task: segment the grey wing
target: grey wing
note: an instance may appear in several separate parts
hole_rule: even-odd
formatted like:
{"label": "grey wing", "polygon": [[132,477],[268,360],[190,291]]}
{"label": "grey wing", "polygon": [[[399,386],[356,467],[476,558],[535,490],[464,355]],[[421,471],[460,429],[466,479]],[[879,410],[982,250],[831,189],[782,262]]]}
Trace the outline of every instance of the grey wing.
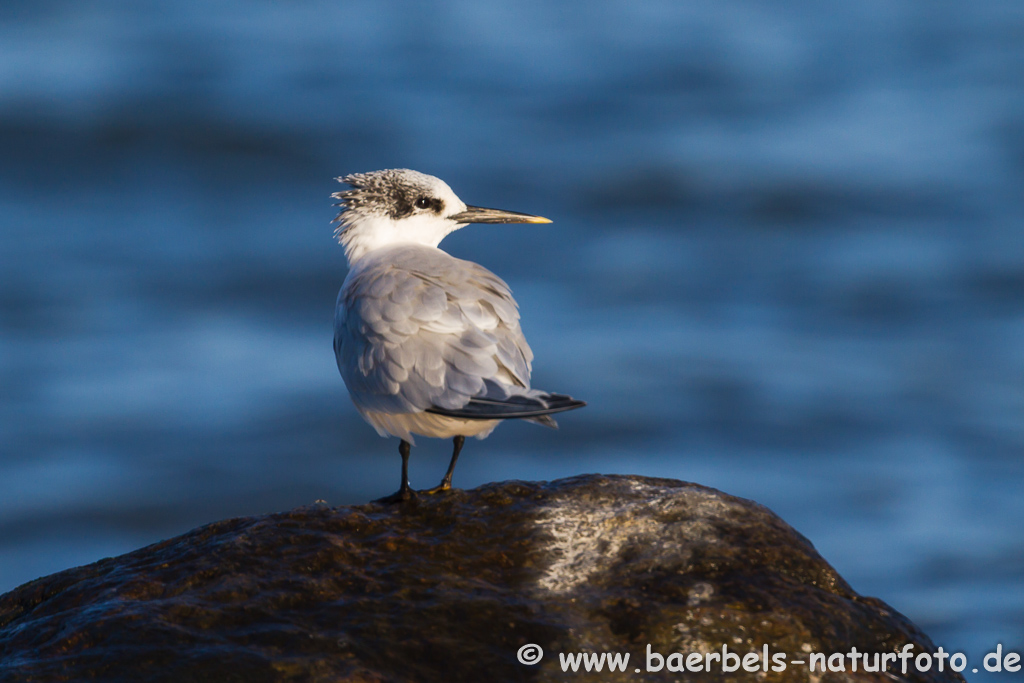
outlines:
{"label": "grey wing", "polygon": [[363,409],[391,413],[418,412],[433,408],[454,410],[463,408],[474,396],[504,395],[528,388],[533,355],[521,331],[517,307],[505,282],[482,267],[444,255],[444,262],[432,260],[421,267],[405,258],[350,274],[339,295],[335,328],[335,351],[340,370],[354,402]]}

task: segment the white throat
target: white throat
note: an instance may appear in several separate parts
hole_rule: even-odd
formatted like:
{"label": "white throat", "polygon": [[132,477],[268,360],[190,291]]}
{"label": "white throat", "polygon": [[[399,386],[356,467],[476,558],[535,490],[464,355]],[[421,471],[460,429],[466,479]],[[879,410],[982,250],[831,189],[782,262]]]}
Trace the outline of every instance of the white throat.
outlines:
{"label": "white throat", "polygon": [[[435,214],[421,214],[410,216],[397,220],[383,214],[362,212],[350,210],[344,213],[336,234],[345,251],[350,266],[374,250],[400,243],[413,243],[437,248],[444,237],[464,225]],[[465,205],[460,202],[461,208],[455,207],[454,213],[465,209]]]}

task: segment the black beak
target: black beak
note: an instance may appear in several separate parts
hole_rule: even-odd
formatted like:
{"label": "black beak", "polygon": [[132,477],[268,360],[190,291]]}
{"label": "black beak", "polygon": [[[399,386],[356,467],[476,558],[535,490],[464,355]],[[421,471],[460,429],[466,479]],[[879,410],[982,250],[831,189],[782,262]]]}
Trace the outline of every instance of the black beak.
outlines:
{"label": "black beak", "polygon": [[488,223],[492,224],[507,223],[531,223],[538,224],[551,223],[552,221],[543,217],[522,213],[472,206],[467,206],[465,211],[448,217],[459,223]]}

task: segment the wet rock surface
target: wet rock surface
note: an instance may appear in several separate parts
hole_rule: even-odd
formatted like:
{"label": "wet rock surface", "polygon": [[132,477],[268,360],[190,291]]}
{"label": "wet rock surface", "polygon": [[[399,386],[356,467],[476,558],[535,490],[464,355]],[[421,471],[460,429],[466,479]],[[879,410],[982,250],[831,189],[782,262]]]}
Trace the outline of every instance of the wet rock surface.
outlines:
{"label": "wet rock surface", "polygon": [[[963,681],[950,670],[890,675],[865,671],[819,674],[793,662],[782,671],[723,673],[717,661],[712,672],[646,671],[646,646],[661,654],[723,651],[786,653],[787,661],[808,660],[808,653],[891,652],[912,643],[915,653],[935,650],[925,634],[881,601],[857,595],[804,538],[764,507],[699,485],[644,477],[588,475],[548,483],[506,482],[390,506],[375,504],[336,508],[318,504],[279,514],[221,521],[138,551],[39,579],[0,597],[0,681],[531,681],[564,680]],[[625,672],[562,672],[558,653],[630,652]],[[516,660],[520,646],[538,644],[546,654],[531,667]]]}

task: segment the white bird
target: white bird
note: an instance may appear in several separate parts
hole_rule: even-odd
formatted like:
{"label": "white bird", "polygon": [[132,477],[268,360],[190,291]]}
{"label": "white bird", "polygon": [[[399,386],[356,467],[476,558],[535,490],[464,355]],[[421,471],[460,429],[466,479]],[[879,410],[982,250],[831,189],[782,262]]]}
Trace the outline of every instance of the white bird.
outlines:
{"label": "white bird", "polygon": [[338,367],[357,410],[383,437],[391,435],[401,439],[402,477],[400,490],[385,500],[391,502],[409,499],[413,494],[408,481],[408,458],[415,435],[454,439],[454,451],[442,483],[428,493],[446,491],[466,436],[487,437],[503,419],[520,418],[556,428],[550,414],[585,406],[585,402],[529,388],[533,354],[520,329],[518,307],[506,283],[481,265],[449,256],[437,246],[446,235],[470,223],[551,223],[539,216],[465,205],[442,179],[407,169],[391,169],[336,178],[353,188],[331,195],[341,201],[335,236],[344,247],[350,268],[337,298],[334,347]]}

